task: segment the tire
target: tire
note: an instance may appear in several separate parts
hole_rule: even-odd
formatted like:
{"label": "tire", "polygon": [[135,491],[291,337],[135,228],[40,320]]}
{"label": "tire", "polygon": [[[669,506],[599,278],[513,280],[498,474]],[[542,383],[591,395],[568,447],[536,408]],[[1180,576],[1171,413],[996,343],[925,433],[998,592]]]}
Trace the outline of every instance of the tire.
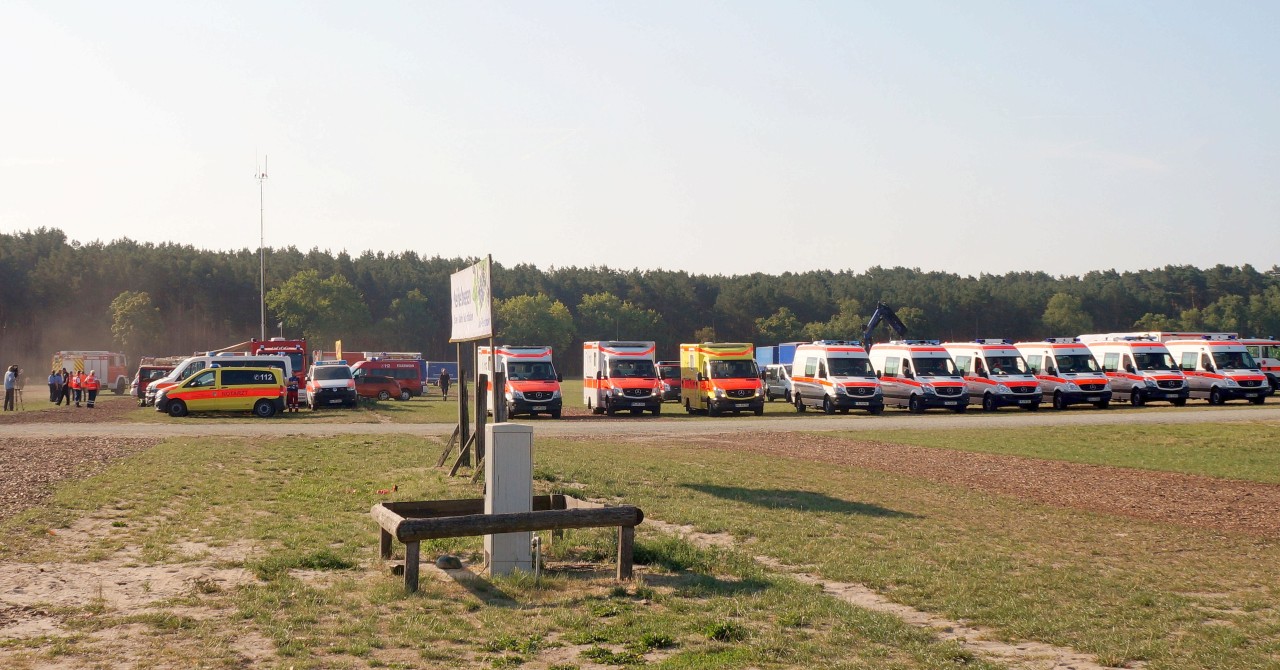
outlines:
{"label": "tire", "polygon": [[684,407],[687,414],[692,414],[693,412],[689,399],[685,399],[684,403]]}
{"label": "tire", "polygon": [[1110,402],[1105,400],[1093,403],[1096,408],[1104,410],[1109,408]]}
{"label": "tire", "polygon": [[1173,406],[1177,407],[1181,407],[1186,405],[1188,399],[1182,398],[1178,398],[1170,401]]}
{"label": "tire", "polygon": [[171,400],[167,408],[167,412],[169,416],[176,418],[184,417],[188,414],[187,407],[182,400]]}
{"label": "tire", "polygon": [[766,401],[769,402],[773,402],[775,398],[774,397],[768,390],[766,390],[765,397]]}
{"label": "tire", "polygon": [[925,411],[923,400],[918,395],[913,395],[909,397],[908,408],[909,413],[917,414],[921,414]]}
{"label": "tire", "polygon": [[1055,391],[1052,400],[1052,407],[1056,410],[1061,411],[1067,409],[1067,404],[1064,397],[1061,392]]}
{"label": "tire", "polygon": [[784,399],[787,403],[791,403],[793,402],[791,390],[787,390],[784,395]]}
{"label": "tire", "polygon": [[709,403],[707,411],[708,416],[715,417],[721,416],[722,412],[714,403]]}
{"label": "tire", "polygon": [[558,409],[553,411],[549,414],[550,418],[555,419],[561,419],[562,409]]}
{"label": "tire", "polygon": [[1249,400],[1250,404],[1259,405],[1263,405],[1266,400],[1266,396],[1260,396]]}
{"label": "tire", "polygon": [[754,410],[753,411],[756,417],[757,416],[763,416],[764,412],[764,409],[762,405],[761,407]]}
{"label": "tire", "polygon": [[127,389],[126,385],[122,382],[118,382],[113,390],[116,395],[124,395]]}
{"label": "tire", "polygon": [[658,416],[661,414],[661,410],[662,410],[661,404],[659,404],[652,409],[652,413],[654,416]]}
{"label": "tire", "polygon": [[269,418],[275,415],[276,409],[274,403],[264,399],[258,401],[253,408],[253,413],[260,418]]}
{"label": "tire", "polygon": [[879,415],[883,413],[885,407],[882,406],[878,407],[873,407],[868,410],[869,414],[874,415]]}
{"label": "tire", "polygon": [[824,394],[822,404],[822,410],[825,414],[829,415],[834,414],[834,406],[829,397]]}
{"label": "tire", "polygon": [[801,413],[805,412],[807,408],[803,402],[802,397],[798,394],[796,394],[792,403],[794,405],[797,412]]}
{"label": "tire", "polygon": [[409,390],[405,389],[401,389],[400,393],[398,397],[400,401],[407,401],[411,399],[411,394]]}
{"label": "tire", "polygon": [[1031,404],[1029,405],[1025,405],[1021,406],[1024,410],[1034,412],[1040,410],[1040,404]]}
{"label": "tire", "polygon": [[958,407],[952,409],[953,412],[958,414],[962,413],[966,413],[967,409],[967,406],[958,406]]}
{"label": "tire", "polygon": [[1130,403],[1133,407],[1143,407],[1146,403],[1145,398],[1142,391],[1136,387],[1131,390],[1129,399]]}
{"label": "tire", "polygon": [[1216,387],[1212,387],[1208,400],[1210,405],[1221,405],[1225,404],[1225,401],[1220,390]]}
{"label": "tire", "polygon": [[381,401],[386,401],[391,399],[390,393],[384,389],[378,392],[377,399]]}
{"label": "tire", "polygon": [[982,402],[982,411],[987,412],[991,412],[996,411],[997,408],[995,398],[990,394],[984,394]]}
{"label": "tire", "polygon": [[616,410],[611,403],[606,403],[605,408],[605,413],[611,417],[616,416]]}
{"label": "tire", "polygon": [[634,416],[642,414],[644,410],[642,409],[638,409],[632,408],[634,409],[630,409],[630,413],[633,417]]}

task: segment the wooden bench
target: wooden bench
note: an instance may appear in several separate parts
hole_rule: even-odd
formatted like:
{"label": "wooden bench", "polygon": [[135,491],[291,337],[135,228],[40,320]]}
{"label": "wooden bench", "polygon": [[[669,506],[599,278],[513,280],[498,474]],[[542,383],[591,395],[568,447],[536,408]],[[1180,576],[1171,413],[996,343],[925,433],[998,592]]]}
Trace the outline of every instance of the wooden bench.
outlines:
{"label": "wooden bench", "polygon": [[383,559],[391,559],[393,538],[405,544],[404,578],[406,591],[412,593],[418,591],[420,542],[431,539],[548,530],[559,531],[572,528],[619,527],[617,578],[623,580],[632,578],[634,535],[634,528],[643,521],[643,512],[635,506],[607,506],[560,494],[532,497],[532,512],[484,515],[484,498],[422,501],[388,502],[376,504],[370,513],[380,526],[380,554]]}

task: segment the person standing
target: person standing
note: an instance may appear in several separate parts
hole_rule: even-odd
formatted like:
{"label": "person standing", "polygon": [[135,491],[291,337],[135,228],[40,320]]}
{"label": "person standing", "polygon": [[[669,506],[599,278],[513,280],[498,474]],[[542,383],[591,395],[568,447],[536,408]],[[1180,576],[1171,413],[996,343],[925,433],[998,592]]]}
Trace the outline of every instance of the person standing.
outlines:
{"label": "person standing", "polygon": [[450,376],[447,369],[441,368],[438,380],[438,383],[442,393],[443,398],[446,402],[448,399],[448,393],[450,382]]}
{"label": "person standing", "polygon": [[60,379],[58,400],[56,404],[60,406],[64,404],[69,407],[71,403],[70,376],[65,367],[60,369],[58,374]]}
{"label": "person standing", "polygon": [[14,402],[17,379],[17,365],[11,365],[7,370],[4,379],[4,388],[5,394],[3,404],[3,411],[15,411]]}
{"label": "person standing", "polygon": [[71,376],[70,385],[75,404],[78,409],[81,405],[82,393],[81,385],[82,379],[82,373],[78,371]]}
{"label": "person standing", "polygon": [[60,390],[60,378],[56,369],[52,370],[48,378],[49,394],[49,400],[52,404],[58,401]]}
{"label": "person standing", "polygon": [[87,408],[94,408],[95,402],[100,386],[100,382],[96,376],[96,371],[90,371],[88,375],[82,382],[86,397]]}

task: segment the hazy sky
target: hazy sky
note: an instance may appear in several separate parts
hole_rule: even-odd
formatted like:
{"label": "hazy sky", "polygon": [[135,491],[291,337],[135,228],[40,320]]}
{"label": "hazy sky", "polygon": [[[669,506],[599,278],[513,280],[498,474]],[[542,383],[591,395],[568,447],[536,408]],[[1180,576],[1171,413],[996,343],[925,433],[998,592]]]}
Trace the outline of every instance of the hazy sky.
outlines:
{"label": "hazy sky", "polygon": [[471,256],[491,253],[498,262],[680,269],[705,273],[779,272],[900,265],[971,274],[1027,269],[1074,275],[1096,269],[1252,263],[1263,270],[1280,261],[1280,39],[1280,3],[1272,2],[606,2],[94,2],[0,0],[0,232],[57,226],[74,239],[170,241],[217,249],[258,248],[259,194],[254,174],[263,154],[270,156],[264,208],[267,246]]}

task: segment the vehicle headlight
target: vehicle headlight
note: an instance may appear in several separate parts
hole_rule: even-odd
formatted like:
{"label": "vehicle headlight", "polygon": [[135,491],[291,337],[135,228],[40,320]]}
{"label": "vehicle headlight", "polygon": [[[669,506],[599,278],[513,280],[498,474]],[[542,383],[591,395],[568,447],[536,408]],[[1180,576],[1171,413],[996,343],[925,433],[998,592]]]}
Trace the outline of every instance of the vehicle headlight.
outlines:
{"label": "vehicle headlight", "polygon": [[1011,393],[1011,389],[1006,385],[1002,383],[997,383],[996,388],[997,392],[1002,393]]}
{"label": "vehicle headlight", "polygon": [[714,392],[715,397],[718,398],[724,398],[724,392],[721,388],[716,388]]}
{"label": "vehicle headlight", "polygon": [[925,384],[921,384],[921,388],[924,394],[934,394],[935,390],[932,384],[923,383]]}
{"label": "vehicle headlight", "polygon": [[1066,381],[1062,386],[1064,390],[1071,391],[1079,391],[1081,390],[1077,383],[1069,381]]}
{"label": "vehicle headlight", "polygon": [[663,391],[669,391],[672,389],[671,388],[670,384],[664,383],[663,382],[662,387]]}
{"label": "vehicle headlight", "polygon": [[623,390],[618,388],[613,388],[609,391],[612,396],[619,397],[623,395]]}
{"label": "vehicle headlight", "polygon": [[1145,378],[1144,381],[1146,386],[1150,388],[1157,388],[1158,386],[1155,380],[1149,378]]}
{"label": "vehicle headlight", "polygon": [[558,399],[561,397],[561,393],[559,389],[552,391],[552,399]]}
{"label": "vehicle headlight", "polygon": [[517,399],[523,399],[522,394],[518,391],[509,391],[505,394],[506,400],[511,401]]}
{"label": "vehicle headlight", "polygon": [[1237,381],[1229,377],[1224,378],[1225,386],[1230,387],[1240,387]]}

